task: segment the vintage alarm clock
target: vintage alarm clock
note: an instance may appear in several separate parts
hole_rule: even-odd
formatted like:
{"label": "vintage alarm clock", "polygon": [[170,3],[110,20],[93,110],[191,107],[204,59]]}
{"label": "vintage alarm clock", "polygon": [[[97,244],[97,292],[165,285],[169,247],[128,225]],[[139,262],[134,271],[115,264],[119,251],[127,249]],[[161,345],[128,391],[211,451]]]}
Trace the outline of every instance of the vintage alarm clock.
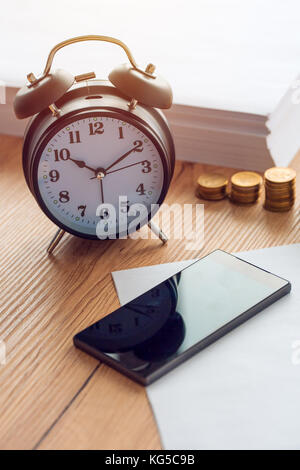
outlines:
{"label": "vintage alarm clock", "polygon": [[[43,74],[37,79],[32,72],[27,76],[29,83],[19,90],[14,101],[15,115],[20,119],[32,116],[24,136],[23,155],[23,170],[29,188],[42,210],[59,228],[47,250],[51,253],[65,232],[84,238],[94,239],[113,238],[123,236],[146,224],[165,242],[168,237],[150,220],[164,200],[173,175],[175,156],[173,139],[167,122],[160,109],[170,108],[172,101],[172,91],[170,85],[160,76],[156,74],[154,65],[150,64],[143,70],[139,68],[127,46],[117,39],[105,36],[92,35],[71,38],[56,45],[50,52]],[[58,50],[70,44],[90,40],[105,41],[119,45],[126,53],[130,63],[117,66],[109,75],[109,80],[98,80],[93,72],[74,76],[62,69],[51,71],[53,59]],[[111,224],[111,215],[105,205],[115,208],[115,224]],[[106,237],[99,237],[97,230],[100,222],[105,229]],[[140,206],[145,209],[139,213],[139,225],[135,226],[137,211],[131,209]]]}

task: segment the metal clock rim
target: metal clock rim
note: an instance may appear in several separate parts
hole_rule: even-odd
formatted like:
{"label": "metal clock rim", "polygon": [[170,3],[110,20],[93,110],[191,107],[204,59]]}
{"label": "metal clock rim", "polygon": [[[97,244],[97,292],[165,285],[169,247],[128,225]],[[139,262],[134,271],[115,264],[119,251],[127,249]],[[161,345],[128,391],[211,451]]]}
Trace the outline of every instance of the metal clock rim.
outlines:
{"label": "metal clock rim", "polygon": [[[86,234],[69,228],[55,218],[45,204],[42,198],[38,187],[37,170],[41,155],[47,143],[60,129],[84,116],[86,117],[99,115],[100,116],[114,117],[133,125],[142,131],[154,144],[160,156],[163,167],[164,177],[162,189],[159,197],[157,203],[160,207],[166,196],[172,176],[170,169],[167,165],[168,159],[168,155],[161,140],[146,122],[143,124],[127,114],[121,109],[115,108],[111,111],[106,108],[97,107],[97,109],[87,108],[74,111],[56,122],[46,130],[37,143],[31,158],[31,164],[28,170],[29,182],[29,186],[40,208],[51,221],[57,226],[71,234],[81,238],[93,240],[101,240],[96,235]],[[151,214],[148,214],[148,222],[152,219]],[[116,239],[119,239],[119,233],[116,233]],[[100,241],[107,241],[112,239],[108,238]]]}

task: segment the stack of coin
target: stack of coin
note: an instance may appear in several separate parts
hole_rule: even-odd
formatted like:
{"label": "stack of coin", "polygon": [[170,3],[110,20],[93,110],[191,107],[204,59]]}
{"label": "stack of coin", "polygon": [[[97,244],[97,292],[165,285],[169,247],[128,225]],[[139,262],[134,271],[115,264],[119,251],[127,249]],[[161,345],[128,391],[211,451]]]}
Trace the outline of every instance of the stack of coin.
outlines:
{"label": "stack of coin", "polygon": [[220,200],[226,197],[227,193],[226,189],[227,187],[228,181],[226,177],[222,175],[214,173],[201,174],[197,181],[197,189],[196,193],[198,197],[209,200]]}
{"label": "stack of coin", "polygon": [[243,171],[234,174],[231,178],[231,186],[230,199],[234,202],[244,204],[255,203],[258,199],[261,193],[262,177],[258,174],[254,172],[247,171]]}
{"label": "stack of coin", "polygon": [[282,212],[290,210],[295,201],[295,190],[296,172],[290,168],[273,167],[267,170],[264,175],[265,185],[265,209],[276,212]]}

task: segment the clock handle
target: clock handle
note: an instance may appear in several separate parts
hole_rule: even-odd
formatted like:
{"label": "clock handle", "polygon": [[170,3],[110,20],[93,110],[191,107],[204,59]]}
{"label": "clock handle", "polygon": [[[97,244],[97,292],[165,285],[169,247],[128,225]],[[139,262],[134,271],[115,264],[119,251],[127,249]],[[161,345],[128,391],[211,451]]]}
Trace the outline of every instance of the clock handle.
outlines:
{"label": "clock handle", "polygon": [[[129,106],[130,111],[134,109],[138,101],[148,106],[167,109],[171,106],[173,97],[171,88],[168,82],[162,77],[154,74],[155,66],[150,63],[144,70],[138,67],[129,48],[120,40],[112,37],[100,35],[85,35],[68,39],[58,44],[50,51],[45,68],[43,73],[43,77],[48,76],[53,62],[54,57],[57,51],[66,46],[77,42],[94,41],[102,41],[112,43],[121,47],[125,52],[130,64],[123,64],[113,69],[109,75],[109,79],[114,86],[131,99]],[[87,78],[95,78],[95,74],[83,74],[80,79]]]}
{"label": "clock handle", "polygon": [[79,36],[72,38],[66,40],[59,43],[53,47],[48,56],[45,68],[42,76],[49,74],[53,61],[55,54],[62,48],[71,44],[79,42],[92,41],[102,41],[112,43],[117,45],[121,47],[125,52],[130,63],[134,69],[148,77],[154,78],[156,77],[152,74],[139,68],[136,63],[131,52],[127,46],[121,41],[115,38],[107,36],[99,35],[86,35],[82,36]]}
{"label": "clock handle", "polygon": [[29,83],[20,89],[17,94],[14,101],[14,110],[18,119],[22,119],[36,114],[49,107],[54,116],[59,117],[60,111],[55,104],[70,88],[75,81],[85,80],[96,77],[94,73],[84,74],[74,77],[67,71],[60,69],[50,73],[51,68],[55,54],[61,49],[66,46],[74,43],[94,40],[107,42],[115,44],[121,47],[125,52],[130,63],[116,67],[110,72],[109,77],[110,82],[120,91],[131,100],[128,105],[130,111],[133,111],[138,102],[151,107],[166,109],[172,105],[172,91],[170,86],[167,81],[160,76],[154,74],[155,66],[151,63],[143,70],[137,65],[128,47],[121,41],[113,37],[98,35],[87,35],[71,38],[59,43],[53,47],[48,56],[45,68],[42,75],[37,78],[32,72],[27,75]]}

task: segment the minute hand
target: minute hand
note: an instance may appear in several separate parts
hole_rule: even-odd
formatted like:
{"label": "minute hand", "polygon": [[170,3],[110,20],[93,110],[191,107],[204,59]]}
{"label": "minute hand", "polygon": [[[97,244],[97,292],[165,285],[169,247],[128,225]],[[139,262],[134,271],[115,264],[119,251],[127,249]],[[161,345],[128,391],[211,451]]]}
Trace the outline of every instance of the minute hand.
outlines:
{"label": "minute hand", "polygon": [[[140,143],[134,147],[127,152],[118,159],[105,169],[106,172],[114,166],[120,162],[124,159],[130,154],[134,151],[136,151],[136,149],[140,148]],[[143,150],[141,149],[142,150],[137,150],[139,151]]]}
{"label": "minute hand", "polygon": [[[141,161],[127,165],[123,167],[110,171],[106,172],[106,175],[123,170],[124,169],[137,165],[145,163],[149,163],[149,164],[151,163],[146,160],[142,160],[144,161]],[[96,175],[95,177],[91,177],[90,179],[96,179],[97,177]]]}

